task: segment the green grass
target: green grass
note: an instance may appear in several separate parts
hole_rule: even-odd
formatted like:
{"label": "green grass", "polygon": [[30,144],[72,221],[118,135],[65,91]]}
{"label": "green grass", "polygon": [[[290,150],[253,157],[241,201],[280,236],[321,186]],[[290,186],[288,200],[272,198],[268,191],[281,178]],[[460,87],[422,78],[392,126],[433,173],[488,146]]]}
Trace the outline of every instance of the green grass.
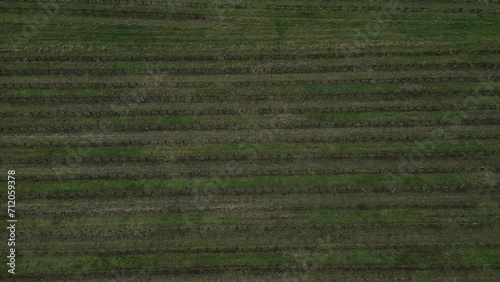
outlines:
{"label": "green grass", "polygon": [[[288,114],[280,115],[227,115],[214,117],[207,115],[160,116],[143,116],[100,118],[41,118],[34,120],[31,118],[10,118],[9,126],[13,127],[17,126],[31,128],[57,125],[64,126],[89,126],[91,131],[98,131],[102,125],[111,126],[195,126],[195,130],[207,128],[214,124],[231,126],[251,127],[257,124],[272,124],[279,122],[306,123],[304,122],[323,123],[323,126],[328,127],[326,123],[343,122],[395,122],[409,120],[415,120],[438,121],[443,120],[449,117],[456,117],[460,119],[480,119],[487,115],[493,118],[497,118],[497,111],[480,111],[468,110],[466,111],[455,111],[423,113],[417,112],[393,112],[371,113],[308,114],[304,115],[296,114],[292,115]],[[8,112],[18,112],[13,109]]]}
{"label": "green grass", "polygon": [[237,265],[263,265],[281,263],[293,263],[294,261],[291,256],[287,256],[282,254],[251,253],[244,256],[237,254],[199,254],[195,256],[191,255],[175,254],[146,255],[111,257],[81,256],[67,258],[45,257],[31,260],[29,264],[23,267],[24,273],[37,272],[51,272],[55,271],[59,272],[71,270],[88,271],[94,269],[133,268],[152,268],[182,266],[190,266],[201,265],[205,266],[216,265],[222,266]]}
{"label": "green grass", "polygon": [[[54,182],[50,181],[31,183],[21,188],[23,192],[37,192],[41,191],[48,192],[77,191],[100,190],[110,191],[133,190],[156,190],[160,189],[179,190],[190,188],[215,188],[230,189],[235,187],[242,188],[268,188],[291,187],[330,186],[338,185],[381,186],[391,182],[396,175],[381,175],[369,174],[365,175],[361,174],[352,175],[344,174],[345,175],[325,176],[284,176],[270,177],[232,178],[228,177],[224,178],[193,179],[179,178],[175,178],[168,180],[147,179],[134,181],[130,180],[108,180],[78,181]],[[436,184],[459,185],[467,182],[469,175],[466,173],[449,173],[445,174],[422,174],[402,175],[400,185],[415,185]],[[499,179],[495,173],[494,179]]]}
{"label": "green grass", "polygon": [[334,142],[323,144],[306,143],[294,144],[281,143],[259,144],[227,144],[192,146],[141,146],[91,147],[72,148],[58,147],[43,149],[0,148],[0,154],[3,159],[12,157],[19,158],[84,158],[115,157],[168,156],[172,153],[184,155],[188,154],[204,156],[219,155],[227,156],[236,154],[247,155],[272,154],[295,154],[300,155],[306,153],[325,153],[356,152],[377,153],[381,150],[388,151],[404,151],[417,154],[422,153],[426,154],[440,151],[459,150],[499,150],[500,146],[496,140],[443,140],[438,141],[398,142],[358,142],[354,143]]}
{"label": "green grass", "polygon": [[[99,257],[99,256],[55,257],[46,256],[31,260],[28,264],[22,267],[23,272],[29,273],[36,272],[61,272],[70,270],[77,271],[89,271],[95,269],[133,268],[155,268],[181,266],[237,266],[254,265],[252,266],[299,264],[304,260],[299,253],[290,252],[282,253],[257,253],[213,254],[208,253],[196,254],[166,254]],[[347,251],[340,251],[316,250],[306,261],[315,265],[377,265],[381,264],[390,265],[402,265],[417,264],[426,265],[440,263],[456,264],[471,263],[471,257],[475,263],[486,264],[500,263],[498,250],[478,249],[456,249],[452,251],[430,250],[415,250],[399,252],[387,251],[367,251],[363,250]]]}
{"label": "green grass", "polygon": [[[75,228],[92,228],[96,226],[119,227],[139,226],[144,227],[189,226],[216,225],[223,225],[230,226],[235,224],[248,223],[255,223],[255,220],[247,217],[245,213],[240,213],[222,212],[218,213],[188,212],[178,213],[124,216],[117,215],[111,216],[104,216],[97,218],[69,218],[64,220],[50,219],[34,219],[26,218],[17,226],[21,229],[28,230],[33,230],[50,228],[52,230],[61,230]],[[290,221],[280,219],[280,217],[290,218],[296,224],[333,224],[356,223],[415,223],[422,222],[427,218],[432,218],[432,210],[427,210],[411,212],[406,210],[384,210],[362,211],[320,210],[313,210],[309,211],[298,211],[288,212],[284,211],[276,212],[252,212],[251,215],[263,217],[273,221],[285,223]]]}

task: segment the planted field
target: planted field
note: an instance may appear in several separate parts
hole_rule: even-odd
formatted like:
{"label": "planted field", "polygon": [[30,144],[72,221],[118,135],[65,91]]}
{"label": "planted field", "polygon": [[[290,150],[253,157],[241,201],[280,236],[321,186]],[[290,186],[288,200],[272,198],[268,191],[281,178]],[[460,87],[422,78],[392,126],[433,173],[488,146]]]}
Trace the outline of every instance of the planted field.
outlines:
{"label": "planted field", "polygon": [[0,161],[6,189],[4,221],[15,238],[15,246],[4,244],[2,256],[9,256],[15,247],[15,263],[9,257],[0,268],[2,281],[437,281],[496,281],[500,279],[500,109],[500,4],[496,1],[297,1],[284,3],[268,0],[241,1],[87,0],[5,0],[0,3]]}

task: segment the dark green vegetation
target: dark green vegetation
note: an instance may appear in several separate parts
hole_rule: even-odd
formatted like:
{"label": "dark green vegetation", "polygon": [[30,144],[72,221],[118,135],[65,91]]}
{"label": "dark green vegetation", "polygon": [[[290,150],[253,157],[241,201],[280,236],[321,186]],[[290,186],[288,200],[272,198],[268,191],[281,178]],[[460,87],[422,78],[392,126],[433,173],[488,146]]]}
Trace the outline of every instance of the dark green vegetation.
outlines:
{"label": "dark green vegetation", "polygon": [[[7,170],[16,169],[17,183],[18,242],[17,281],[91,280],[96,281],[494,281],[500,280],[499,137],[500,6],[497,1],[288,1],[284,3],[268,0],[243,1],[85,0],[5,0],[0,3],[0,154],[3,179]],[[2,262],[0,280],[6,277],[6,264]]]}

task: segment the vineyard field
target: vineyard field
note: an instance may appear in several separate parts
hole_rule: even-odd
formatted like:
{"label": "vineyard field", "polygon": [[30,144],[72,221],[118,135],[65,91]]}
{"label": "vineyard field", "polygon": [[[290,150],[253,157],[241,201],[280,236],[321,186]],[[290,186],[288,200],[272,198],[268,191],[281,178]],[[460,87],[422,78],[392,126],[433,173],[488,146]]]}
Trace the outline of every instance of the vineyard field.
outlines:
{"label": "vineyard field", "polygon": [[500,281],[500,3],[496,0],[454,0],[328,1],[216,0],[2,0],[0,4],[0,169],[2,180],[4,238],[15,238],[15,247],[3,241],[0,281],[472,281]]}

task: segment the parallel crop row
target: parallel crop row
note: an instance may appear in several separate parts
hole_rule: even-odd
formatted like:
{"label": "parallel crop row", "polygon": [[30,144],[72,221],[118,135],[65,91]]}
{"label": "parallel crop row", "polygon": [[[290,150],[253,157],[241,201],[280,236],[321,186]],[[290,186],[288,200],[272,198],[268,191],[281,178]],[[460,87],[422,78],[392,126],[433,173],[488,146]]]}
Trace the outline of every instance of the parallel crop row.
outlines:
{"label": "parallel crop row", "polygon": [[[123,125],[114,125],[106,126],[106,130],[97,125],[93,126],[68,126],[64,125],[52,126],[32,126],[26,127],[16,126],[4,127],[0,128],[0,132],[7,133],[65,133],[88,132],[99,132],[105,130],[112,132],[138,132],[161,131],[217,131],[222,130],[226,131],[251,130],[298,129],[343,128],[363,128],[367,127],[374,128],[382,128],[432,126],[444,126],[457,125],[455,120],[414,120],[412,121],[367,121],[345,122],[287,122],[265,123],[238,124],[216,123],[177,125],[135,125],[131,124]],[[461,119],[459,124],[463,126],[482,125],[496,125],[500,124],[500,119],[492,118],[483,118],[481,119]]]}
{"label": "parallel crop row", "polygon": [[[486,96],[496,96],[500,94],[498,91],[471,91],[429,90],[425,91],[419,90],[409,90],[404,92],[398,91],[394,92],[380,91],[366,93],[360,92],[353,92],[322,94],[318,93],[314,94],[301,93],[293,94],[244,94],[236,96],[224,94],[177,95],[175,94],[162,95],[161,93],[140,95],[140,97],[132,96],[109,96],[105,95],[99,96],[73,96],[67,95],[61,96],[39,97],[22,97],[18,96],[0,97],[0,103],[8,103],[14,105],[29,105],[34,104],[38,105],[43,104],[55,105],[78,104],[101,104],[105,103],[122,104],[135,103],[133,104],[152,103],[204,103],[213,102],[246,101],[313,101],[332,100],[352,97],[353,98],[379,98],[385,100],[390,100],[394,99],[405,100],[413,98],[426,97],[447,97],[451,98],[459,96],[469,95]],[[4,112],[0,114],[4,118],[10,115]]]}
{"label": "parallel crop row", "polygon": [[23,200],[38,199],[63,200],[82,199],[114,199],[132,197],[143,199],[147,198],[170,197],[180,197],[184,196],[189,197],[201,194],[237,196],[258,195],[281,195],[304,194],[330,194],[363,193],[430,193],[434,192],[451,193],[463,193],[472,192],[476,194],[487,192],[494,192],[500,190],[500,185],[492,186],[486,186],[479,184],[464,184],[460,185],[435,185],[413,186],[399,186],[392,188],[381,186],[338,186],[328,187],[324,186],[298,187],[264,188],[238,188],[226,189],[221,188],[199,189],[186,188],[181,190],[162,189],[148,191],[142,190],[107,191],[103,190],[92,191],[50,192],[24,192],[18,197]]}
{"label": "parallel crop row", "polygon": [[[114,279],[117,277],[136,277],[139,279],[157,277],[164,278],[170,276],[175,276],[186,277],[186,275],[226,275],[231,273],[237,275],[241,275],[250,274],[254,275],[263,274],[297,274],[304,273],[311,274],[311,269],[302,265],[292,265],[255,266],[228,266],[206,267],[201,266],[183,267],[168,267],[149,269],[145,270],[141,269],[120,269],[85,271],[79,271],[47,273],[24,273],[15,276],[24,281],[30,279],[37,281],[72,280],[77,280],[83,277],[96,280],[105,278]],[[499,265],[473,264],[435,264],[390,265],[384,264],[358,265],[318,265],[314,266],[314,272],[333,274],[346,273],[382,273],[387,274],[383,279],[398,278],[390,275],[397,271],[411,272],[413,278],[416,271],[451,271],[461,274],[468,272],[478,273],[483,271],[500,269]]]}
{"label": "parallel crop row", "polygon": [[[293,176],[316,175],[336,175],[361,173],[366,174],[387,174],[391,173],[398,174],[431,174],[454,173],[461,173],[465,172],[469,173],[480,172],[484,172],[486,168],[482,167],[468,167],[458,166],[454,168],[432,167],[408,168],[375,168],[368,170],[356,170],[344,168],[306,169],[263,169],[259,171],[251,170],[227,171],[220,171],[193,169],[189,171],[169,172],[148,172],[136,173],[130,172],[92,173],[72,174],[58,175],[54,174],[48,175],[26,175],[21,178],[25,181],[37,182],[41,181],[88,180],[94,180],[98,179],[102,180],[123,179],[137,180],[146,178],[153,179],[171,179],[176,177],[189,178],[229,177],[246,177],[269,176]],[[496,173],[500,172],[499,168],[494,167],[489,169],[491,172]]]}
{"label": "parallel crop row", "polygon": [[[483,13],[494,14],[499,12],[499,9],[458,8],[440,8],[436,9],[424,7],[391,7],[369,6],[347,6],[339,5],[335,6],[313,5],[277,5],[267,4],[261,8],[268,10],[293,11],[307,11],[311,12],[316,11],[339,12],[365,12],[369,13],[378,12],[401,13]],[[153,19],[205,19],[205,15],[188,13],[169,13],[151,12],[127,10],[128,11],[116,11],[89,9],[57,9],[58,13],[70,15],[101,17],[121,17],[130,18]],[[221,4],[193,3],[190,5],[186,3],[181,7],[188,8],[205,8],[228,9],[246,9],[250,6],[242,4]],[[45,9],[29,8],[0,8],[0,11],[5,12],[28,13],[43,13],[48,11],[52,12],[57,11],[49,8]]]}
{"label": "parallel crop row", "polygon": [[[293,115],[327,113],[331,114],[340,113],[364,113],[371,112],[375,113],[390,112],[437,112],[452,111],[483,110],[497,110],[499,105],[474,105],[470,106],[464,105],[439,105],[417,104],[415,105],[401,105],[387,106],[389,105],[351,106],[321,107],[296,107],[276,108],[268,107],[264,108],[252,107],[245,107],[237,109],[231,108],[222,108],[182,109],[135,109],[125,112],[121,112],[110,110],[104,110],[100,109],[96,110],[90,109],[83,112],[81,111],[62,110],[39,112],[30,111],[28,112],[16,112],[12,111],[8,112],[0,112],[0,117],[19,118],[25,117],[40,118],[52,118],[56,117],[63,118],[88,117],[93,117],[97,118],[108,117],[143,116],[173,116],[196,115],[212,116],[227,115],[270,115],[293,114]],[[371,124],[383,126],[385,122],[368,121],[367,127]],[[412,121],[416,126],[418,121]]]}
{"label": "parallel crop row", "polygon": [[283,80],[261,81],[218,82],[155,82],[151,83],[145,82],[90,82],[86,83],[70,82],[54,82],[50,83],[46,82],[26,83],[0,83],[0,86],[6,89],[16,89],[20,88],[31,89],[59,89],[63,88],[78,89],[100,89],[123,88],[142,88],[155,87],[194,88],[227,87],[264,86],[282,85],[280,86],[293,85],[316,84],[336,85],[353,84],[380,84],[384,83],[391,84],[414,83],[460,82],[496,82],[500,81],[500,76],[482,77],[469,77],[448,76],[446,77],[406,77],[398,78],[358,79],[342,79],[320,80]]}
{"label": "parallel crop row", "polygon": [[10,57],[0,57],[0,61],[7,62],[101,62],[139,61],[141,62],[164,61],[257,61],[280,60],[317,59],[328,59],[358,57],[413,57],[436,56],[446,56],[470,54],[471,55],[495,55],[500,54],[500,49],[457,50],[410,51],[381,51],[342,53],[321,53],[299,54],[255,54],[207,55],[160,56],[54,56]]}
{"label": "parallel crop row", "polygon": [[[265,246],[228,246],[208,247],[186,248],[154,248],[132,249],[94,250],[73,250],[69,251],[61,250],[56,251],[38,250],[21,251],[22,254],[29,255],[71,256],[84,255],[115,256],[126,255],[152,254],[163,253],[188,253],[192,254],[205,253],[232,253],[255,252],[281,252],[307,250],[309,251],[320,250],[322,249],[316,245],[269,245]],[[477,242],[478,243],[462,244],[430,243],[406,244],[377,243],[373,244],[328,244],[328,247],[324,247],[325,250],[393,250],[430,249],[446,250],[452,248],[464,247],[477,248],[499,248],[500,244],[491,243]]]}
{"label": "parallel crop row", "polygon": [[112,238],[137,237],[165,235],[173,234],[178,235],[183,235],[189,232],[196,233],[226,233],[264,232],[288,230],[286,231],[303,230],[320,230],[336,232],[355,230],[359,231],[374,230],[396,230],[404,228],[410,230],[418,231],[424,228],[429,229],[446,229],[451,226],[481,231],[481,229],[494,227],[499,225],[496,223],[465,223],[420,223],[404,224],[400,223],[380,224],[362,223],[340,224],[329,224],[331,225],[317,224],[299,225],[291,223],[285,224],[270,224],[226,225],[192,226],[186,226],[155,228],[135,228],[105,229],[101,228],[97,229],[75,229],[59,231],[48,230],[40,231],[20,231],[19,237],[28,237],[61,239],[92,238]]}
{"label": "parallel crop row", "polygon": [[[73,147],[91,147],[114,146],[133,146],[156,145],[186,145],[199,142],[190,138],[177,138],[175,139],[169,139],[143,140],[139,139],[117,140],[60,140],[56,141],[52,140],[47,141],[43,140],[0,142],[0,148],[10,147],[19,148],[50,147],[58,147],[62,146]],[[380,141],[394,142],[399,141],[411,142],[416,141],[430,141],[436,138],[431,135],[420,134],[416,135],[395,135],[389,136],[386,134],[379,134],[375,135],[371,134],[369,135],[329,136],[313,136],[309,137],[295,136],[277,136],[272,139],[257,136],[252,139],[250,143],[256,143],[254,144],[275,142],[290,143],[324,143],[341,141],[346,142],[357,142]],[[500,133],[479,133],[457,134],[453,140],[491,140],[500,138]],[[246,142],[238,138],[230,137],[208,137],[203,139],[204,144],[219,144],[223,143],[230,144],[242,144]]]}
{"label": "parallel crop row", "polygon": [[361,12],[379,12],[402,13],[471,13],[498,13],[500,9],[481,9],[459,8],[455,8],[435,9],[423,7],[385,7],[363,6],[322,6],[300,5],[266,5],[266,9],[280,10],[291,11],[321,11],[338,12],[342,11]]}
{"label": "parallel crop row", "polygon": [[[21,164],[33,166],[42,166],[54,164],[60,165],[77,163],[81,164],[100,165],[118,163],[168,163],[172,162],[177,163],[204,162],[243,161],[249,160],[256,161],[281,162],[285,161],[309,159],[316,159],[320,160],[331,159],[362,159],[366,160],[371,159],[398,159],[405,156],[410,155],[415,152],[409,151],[380,151],[376,153],[365,153],[361,152],[357,153],[312,153],[305,155],[279,154],[253,155],[247,155],[237,154],[225,156],[223,155],[216,155],[202,156],[198,155],[178,156],[157,156],[135,157],[109,157],[91,158],[87,157],[71,158],[26,158],[22,159],[11,158],[4,161],[0,159],[0,164]],[[465,158],[496,155],[499,152],[495,150],[475,150],[469,151],[452,150],[448,151],[437,151],[427,154],[425,158]]]}
{"label": "parallel crop row", "polygon": [[[215,3],[199,2],[179,2],[152,0],[76,0],[78,1],[72,0],[5,0],[5,2],[14,3],[55,3],[88,4],[111,5],[125,5],[148,6],[176,6],[181,7],[204,8],[221,8],[228,7],[230,8],[245,7],[249,6],[245,4]],[[431,2],[448,3],[493,3],[497,0],[435,0]],[[419,0],[402,0],[399,2],[412,2],[425,3],[425,1]],[[327,6],[313,6],[316,7],[329,7]]]}
{"label": "parallel crop row", "polygon": [[212,75],[235,74],[277,74],[310,73],[349,72],[378,71],[399,71],[422,70],[440,70],[457,69],[461,70],[474,69],[485,69],[494,70],[498,69],[498,64],[494,63],[457,63],[435,64],[415,64],[393,65],[365,65],[367,66],[355,65],[325,66],[300,66],[274,67],[259,69],[249,67],[241,68],[195,68],[183,69],[177,68],[144,70],[112,69],[36,69],[14,70],[0,70],[0,76],[73,76],[96,75],[111,75],[116,76],[144,74],[173,75]]}
{"label": "parallel crop row", "polygon": [[[397,209],[420,210],[473,209],[478,207],[477,202],[452,202],[450,203],[426,204],[399,203],[383,204],[369,204],[365,203],[344,205],[311,205],[303,204],[294,206],[270,205],[265,207],[252,205],[245,205],[245,207],[231,208],[231,212],[235,213],[242,212],[262,212],[295,211],[327,210],[344,211],[375,210]],[[117,216],[124,216],[140,214],[143,215],[160,214],[177,213],[209,213],[213,212],[218,213],[227,210],[223,207],[214,208],[210,207],[198,207],[166,206],[159,208],[152,207],[141,209],[101,209],[97,210],[93,209],[94,205],[90,202],[83,210],[46,210],[42,211],[28,210],[18,210],[19,214],[25,218],[75,218],[88,217]],[[433,219],[432,223],[438,223],[439,219]],[[448,223],[449,214],[447,219],[442,219]],[[487,221],[482,220],[483,224]]]}
{"label": "parallel crop row", "polygon": [[0,7],[0,13],[16,13],[21,15],[25,14],[40,13],[38,14],[54,13],[75,16],[104,17],[128,18],[151,19],[162,19],[185,20],[198,20],[205,19],[205,16],[200,14],[177,12],[179,13],[155,12],[124,11],[97,10],[91,9],[54,9],[48,8],[44,9],[36,8],[10,8]]}
{"label": "parallel crop row", "polygon": [[169,6],[185,8],[206,8],[229,9],[243,9],[247,8],[247,4],[216,3],[196,2],[177,2],[167,1],[145,0],[76,0],[78,1],[70,0],[8,0],[5,2],[16,3],[52,3],[65,4],[69,3],[74,4],[90,4],[107,5],[148,6]]}

